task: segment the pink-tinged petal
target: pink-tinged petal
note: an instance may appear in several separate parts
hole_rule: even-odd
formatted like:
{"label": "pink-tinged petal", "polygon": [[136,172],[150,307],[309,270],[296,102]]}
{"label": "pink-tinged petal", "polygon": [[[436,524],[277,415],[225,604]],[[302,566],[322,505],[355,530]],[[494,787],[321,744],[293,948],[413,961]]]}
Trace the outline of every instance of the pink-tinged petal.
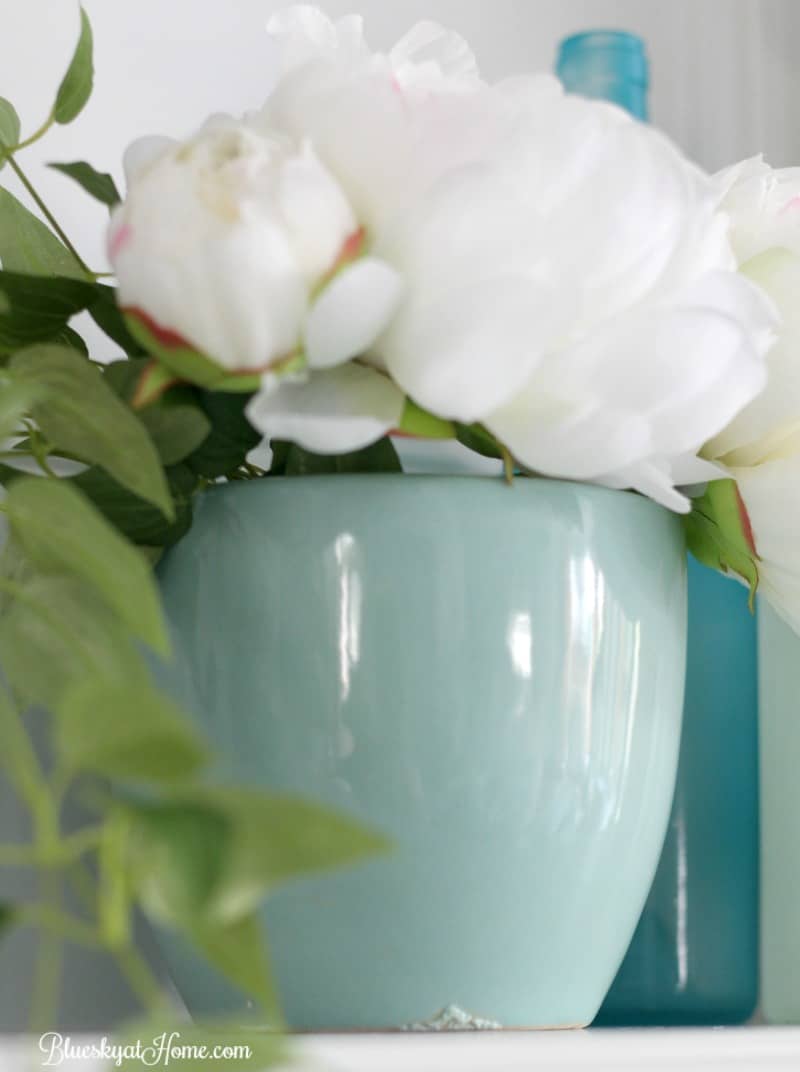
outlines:
{"label": "pink-tinged petal", "polygon": [[110,232],[108,248],[109,256],[112,261],[120,254],[123,249],[130,241],[133,236],[133,230],[130,224],[124,222]]}
{"label": "pink-tinged petal", "polygon": [[185,337],[172,329],[160,324],[143,309],[133,306],[120,308],[123,315],[131,317],[140,322],[150,335],[165,349],[197,349]]}

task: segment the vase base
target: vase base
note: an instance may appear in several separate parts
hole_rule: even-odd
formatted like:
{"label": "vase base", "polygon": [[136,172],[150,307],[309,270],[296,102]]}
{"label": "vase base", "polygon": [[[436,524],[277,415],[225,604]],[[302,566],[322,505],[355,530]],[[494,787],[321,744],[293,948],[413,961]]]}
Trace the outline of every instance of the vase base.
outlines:
{"label": "vase base", "polygon": [[491,1020],[466,1011],[456,1005],[451,1004],[445,1007],[428,1020],[413,1022],[399,1027],[353,1028],[339,1028],[330,1030],[296,1031],[292,1034],[308,1034],[313,1033],[341,1035],[358,1034],[434,1034],[458,1032],[514,1032],[559,1031],[580,1030],[588,1027],[587,1023],[575,1023],[534,1026],[506,1026],[497,1021]]}

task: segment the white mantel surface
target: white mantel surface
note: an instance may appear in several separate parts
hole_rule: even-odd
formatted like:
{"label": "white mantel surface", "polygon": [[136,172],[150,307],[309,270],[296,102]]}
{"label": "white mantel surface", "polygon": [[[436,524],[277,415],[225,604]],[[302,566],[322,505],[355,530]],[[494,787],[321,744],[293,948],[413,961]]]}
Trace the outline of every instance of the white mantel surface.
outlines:
{"label": "white mantel surface", "polygon": [[[694,1072],[798,1072],[800,1068],[800,1028],[750,1027],[746,1028],[560,1031],[556,1032],[453,1032],[443,1035],[413,1035],[307,1036],[296,1041],[294,1060],[280,1072],[552,1072]],[[8,1039],[0,1042],[0,1069],[4,1072],[32,1072],[41,1068],[35,1039]],[[104,1072],[108,1066],[99,1061],[68,1061],[59,1066],[65,1072]],[[224,1072],[235,1072],[234,1062]],[[91,1041],[87,1036],[75,1041]],[[209,1068],[221,1066],[210,1062]]]}

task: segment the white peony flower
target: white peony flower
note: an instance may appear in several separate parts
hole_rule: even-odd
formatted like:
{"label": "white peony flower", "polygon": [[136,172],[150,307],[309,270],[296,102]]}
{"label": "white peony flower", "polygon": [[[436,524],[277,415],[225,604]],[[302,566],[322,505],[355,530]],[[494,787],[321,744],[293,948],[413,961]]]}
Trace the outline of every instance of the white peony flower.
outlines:
{"label": "white peony flower", "polygon": [[710,442],[704,452],[736,480],[749,520],[758,561],[759,589],[793,627],[800,632],[800,301],[800,169],[773,170],[758,158],[723,173],[718,180],[732,224],[732,242],[744,274],[756,281],[777,307],[781,322],[778,340],[767,356],[769,375],[767,387]]}
{"label": "white peony flower", "polygon": [[[193,378],[184,350],[205,355],[197,381],[213,387],[221,371],[260,376],[262,389],[248,407],[249,419],[268,438],[290,437],[309,450],[333,454],[366,446],[402,422],[407,399],[442,421],[484,425],[523,467],[548,475],[637,489],[680,511],[689,505],[675,487],[705,479],[717,471],[697,454],[762,389],[775,312],[756,285],[738,274],[719,203],[721,188],[688,163],[666,138],[609,105],[565,96],[555,79],[536,76],[486,84],[464,39],[431,23],[421,23],[386,55],[369,50],[358,17],[333,22],[315,7],[300,6],[274,17],[269,26],[281,52],[276,87],[261,112],[240,122],[219,116],[185,144],[149,139],[128,152],[129,193],[112,222],[110,246],[123,305],[148,328],[163,362]],[[223,385],[251,388],[252,375]]]}
{"label": "white peony flower", "polygon": [[349,265],[363,242],[360,226],[343,191],[318,158],[310,142],[274,132],[267,136],[223,116],[210,121],[195,137],[183,143],[161,138],[136,142],[126,154],[127,198],[114,214],[109,233],[110,256],[119,280],[119,301],[128,314],[138,318],[167,345],[192,347],[224,370],[262,372],[301,353],[310,366],[329,367],[356,356],[372,343],[399,298],[401,285],[395,272],[374,258]]}
{"label": "white peony flower", "polygon": [[[355,207],[370,253],[402,279],[402,298],[374,344],[361,357],[377,370],[386,372],[414,402],[442,418],[486,425],[523,465],[542,474],[635,488],[678,510],[689,507],[674,485],[708,478],[715,470],[696,455],[765,384],[764,358],[774,331],[774,310],[755,285],[737,274],[716,185],[684,159],[667,139],[609,105],[567,97],[551,78],[522,78],[488,86],[462,38],[425,23],[387,54],[372,53],[364,39],[360,19],[333,22],[315,8],[299,7],[274,18],[270,27],[284,50],[277,86],[253,125],[267,135],[277,130],[295,140],[307,138]],[[302,406],[304,445],[339,450],[344,384],[331,397],[332,440],[325,439],[324,392],[314,390],[313,414],[321,423],[311,431],[299,385],[287,385],[280,406]],[[250,419],[268,435],[276,405],[253,404]]]}

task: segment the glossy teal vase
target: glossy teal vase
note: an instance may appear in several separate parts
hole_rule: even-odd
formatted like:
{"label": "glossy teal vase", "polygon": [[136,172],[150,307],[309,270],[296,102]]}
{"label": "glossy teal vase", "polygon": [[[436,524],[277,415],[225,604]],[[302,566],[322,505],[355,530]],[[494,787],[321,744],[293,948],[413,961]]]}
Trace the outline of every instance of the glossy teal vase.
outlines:
{"label": "glossy teal vase", "polygon": [[758,975],[759,845],[756,620],[749,610],[747,589],[689,558],[688,658],[683,737],[674,804],[655,882],[628,953],[600,1014],[598,1024],[610,1026],[739,1024],[747,1020],[756,1008]]}
{"label": "glossy teal vase", "polygon": [[[591,1023],[625,953],[652,880],[669,816],[679,749],[686,643],[686,557],[680,519],[637,495],[557,481],[397,475],[266,478],[223,486],[205,494],[190,534],[165,557],[159,574],[178,653],[171,684],[227,758],[222,778],[302,795],[356,817],[391,836],[394,853],[352,869],[293,884],[272,896],[263,911],[288,1024],[299,1030],[393,1029],[446,1022],[508,1028],[567,1027]],[[240,1008],[245,1000],[181,946],[164,939],[177,987],[193,1012]]]}

